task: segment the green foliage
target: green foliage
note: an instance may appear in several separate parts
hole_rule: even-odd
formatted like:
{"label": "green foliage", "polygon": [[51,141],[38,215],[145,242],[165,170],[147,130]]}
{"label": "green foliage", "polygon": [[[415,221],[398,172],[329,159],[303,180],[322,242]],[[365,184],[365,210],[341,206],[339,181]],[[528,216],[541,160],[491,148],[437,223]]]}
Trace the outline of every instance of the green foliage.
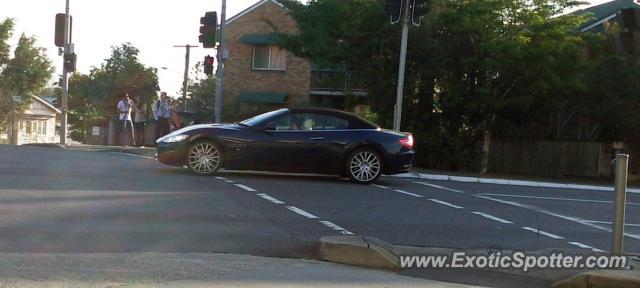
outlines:
{"label": "green foliage", "polygon": [[16,110],[19,113],[25,110],[31,102],[31,97],[26,96],[33,95],[42,90],[50,78],[53,71],[52,65],[49,59],[47,58],[45,49],[35,46],[36,39],[22,34],[11,56],[11,45],[7,42],[12,35],[14,23],[12,19],[7,19],[0,23],[0,126],[4,126],[10,117],[12,96],[22,96],[23,101],[17,105]]}
{"label": "green foliage", "polygon": [[159,90],[157,69],[143,66],[138,59],[139,51],[128,42],[112,48],[111,56],[104,61],[100,67],[94,67],[88,75],[76,73],[71,76],[69,86],[70,91],[69,102],[70,115],[69,122],[76,131],[71,133],[73,140],[82,141],[89,130],[95,123],[107,118],[113,118],[117,116],[116,105],[124,93],[128,93],[136,105],[145,109],[149,112],[156,99]]}
{"label": "green foliage", "polygon": [[205,118],[210,122],[212,121],[214,112],[216,81],[215,77],[210,77],[202,73],[203,69],[203,62],[198,62],[191,71],[191,76],[194,80],[190,80],[188,87],[188,106],[190,110],[199,114],[200,115],[199,119]]}

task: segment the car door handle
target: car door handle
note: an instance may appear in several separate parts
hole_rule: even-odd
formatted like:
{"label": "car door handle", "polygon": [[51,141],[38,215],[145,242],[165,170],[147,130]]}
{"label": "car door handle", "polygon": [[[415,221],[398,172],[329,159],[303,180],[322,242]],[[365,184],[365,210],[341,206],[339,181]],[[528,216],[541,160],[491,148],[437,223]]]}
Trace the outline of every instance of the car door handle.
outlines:
{"label": "car door handle", "polygon": [[324,140],[324,137],[311,137],[313,138],[309,138],[309,140],[318,141],[320,140]]}

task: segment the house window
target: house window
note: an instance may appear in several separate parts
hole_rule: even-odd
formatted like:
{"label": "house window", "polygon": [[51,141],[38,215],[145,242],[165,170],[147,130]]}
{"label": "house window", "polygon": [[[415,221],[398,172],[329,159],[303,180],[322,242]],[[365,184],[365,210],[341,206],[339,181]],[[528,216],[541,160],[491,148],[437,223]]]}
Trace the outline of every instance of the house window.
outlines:
{"label": "house window", "polygon": [[47,121],[43,121],[41,125],[41,134],[46,135]]}
{"label": "house window", "polygon": [[277,46],[271,45],[254,45],[253,51],[253,55],[252,68],[259,70],[286,70],[286,54],[285,50]]}
{"label": "house window", "polygon": [[31,134],[32,132],[32,122],[28,120],[26,122],[26,134]]}

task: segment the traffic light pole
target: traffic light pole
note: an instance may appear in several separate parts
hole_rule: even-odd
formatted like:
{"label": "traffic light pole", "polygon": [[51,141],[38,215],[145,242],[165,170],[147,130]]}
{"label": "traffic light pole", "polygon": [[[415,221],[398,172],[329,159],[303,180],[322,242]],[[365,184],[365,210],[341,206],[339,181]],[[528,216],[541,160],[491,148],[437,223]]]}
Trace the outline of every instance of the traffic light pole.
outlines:
{"label": "traffic light pole", "polygon": [[222,121],[221,112],[223,89],[224,65],[224,51],[225,47],[224,38],[224,32],[226,24],[226,0],[222,0],[221,17],[219,32],[220,43],[218,47],[217,56],[218,65],[216,73],[216,86],[214,107],[214,111],[215,123],[219,123]]}
{"label": "traffic light pole", "polygon": [[408,42],[409,23],[411,20],[411,14],[409,2],[410,0],[403,0],[403,22],[400,54],[398,79],[396,101],[395,109],[394,111],[393,130],[400,131],[401,127],[402,108],[403,102],[404,81],[405,75],[406,58]]}
{"label": "traffic light pole", "polygon": [[[60,145],[66,145],[66,139],[68,127],[67,126],[67,121],[68,99],[69,94],[68,87],[68,72],[66,68],[64,57],[63,58],[62,88],[61,110],[62,110],[61,120],[60,139]],[[66,0],[65,16],[64,47],[64,55],[69,54],[70,46],[69,31],[70,27],[69,4],[69,0]]]}
{"label": "traffic light pole", "polygon": [[183,83],[183,95],[182,99],[183,105],[183,111],[187,113],[187,98],[188,80],[188,76],[190,57],[190,48],[197,47],[199,46],[197,45],[190,45],[189,44],[182,46],[178,45],[174,45],[173,47],[180,48],[186,48],[185,63],[185,67]]}

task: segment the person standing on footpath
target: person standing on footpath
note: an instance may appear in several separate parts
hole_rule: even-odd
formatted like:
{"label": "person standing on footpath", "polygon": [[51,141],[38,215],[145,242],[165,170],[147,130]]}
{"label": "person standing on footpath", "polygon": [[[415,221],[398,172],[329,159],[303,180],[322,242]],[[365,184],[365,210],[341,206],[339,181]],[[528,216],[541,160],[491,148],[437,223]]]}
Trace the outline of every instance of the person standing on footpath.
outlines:
{"label": "person standing on footpath", "polygon": [[[134,131],[131,114],[132,110],[133,103],[129,97],[128,93],[124,93],[122,99],[117,103],[117,109],[119,114],[120,126],[121,130],[120,135],[120,145],[127,146],[131,142],[135,141]],[[128,140],[126,136],[131,136]],[[131,144],[135,146],[135,142]]]}
{"label": "person standing on footpath", "polygon": [[135,142],[138,146],[143,147],[145,143],[145,137],[146,115],[146,110],[144,106],[139,104],[135,106],[134,126],[135,128]]}
{"label": "person standing on footpath", "polygon": [[156,101],[154,105],[154,117],[156,121],[156,140],[164,136],[170,132],[170,124],[172,113],[172,108],[169,99],[166,92],[161,92],[161,99]]}

